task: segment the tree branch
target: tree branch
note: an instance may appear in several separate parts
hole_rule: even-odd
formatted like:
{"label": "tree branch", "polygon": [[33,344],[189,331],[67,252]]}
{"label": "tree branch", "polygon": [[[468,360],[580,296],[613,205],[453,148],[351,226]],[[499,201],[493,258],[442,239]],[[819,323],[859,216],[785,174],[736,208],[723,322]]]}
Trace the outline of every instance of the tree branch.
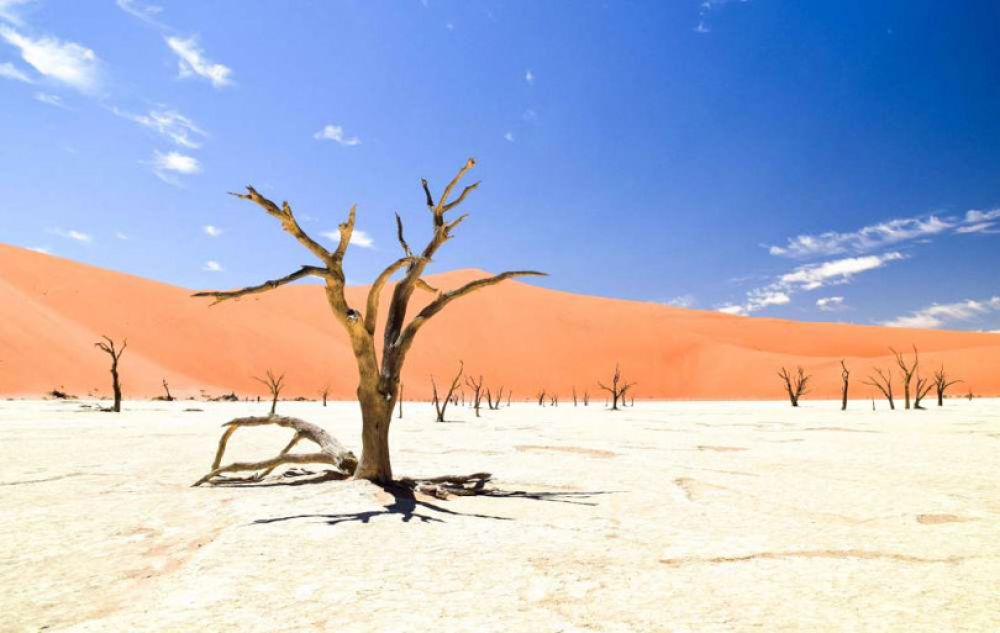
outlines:
{"label": "tree branch", "polygon": [[364,324],[366,329],[370,334],[374,335],[377,322],[380,294],[384,286],[393,274],[403,266],[411,262],[415,259],[412,255],[398,260],[386,268],[376,279],[373,283],[370,289],[367,300]]}
{"label": "tree branch", "polygon": [[332,264],[332,256],[326,249],[314,240],[299,226],[290,206],[286,200],[280,208],[272,201],[262,196],[251,186],[247,186],[247,194],[230,192],[230,194],[241,199],[252,201],[260,206],[270,215],[280,220],[283,229],[294,237],[311,252],[330,268]]}
{"label": "tree branch", "polygon": [[404,237],[403,224],[401,219],[398,213],[396,213],[397,233],[398,240],[404,251],[407,257],[413,257],[413,254]]}
{"label": "tree branch", "polygon": [[192,297],[212,297],[216,299],[211,305],[230,299],[238,298],[246,295],[266,292],[300,279],[310,276],[324,277],[329,273],[329,269],[313,266],[303,265],[299,270],[280,278],[266,281],[261,284],[231,291],[205,291],[194,293]]}

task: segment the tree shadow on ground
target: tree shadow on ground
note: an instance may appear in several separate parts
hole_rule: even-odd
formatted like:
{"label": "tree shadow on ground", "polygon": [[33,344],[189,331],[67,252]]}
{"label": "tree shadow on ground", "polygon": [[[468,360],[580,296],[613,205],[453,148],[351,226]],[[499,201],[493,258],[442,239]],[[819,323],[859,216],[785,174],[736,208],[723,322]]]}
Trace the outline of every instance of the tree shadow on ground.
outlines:
{"label": "tree shadow on ground", "polygon": [[[427,496],[416,492],[408,485],[393,484],[381,488],[392,496],[392,501],[379,510],[332,514],[303,514],[254,520],[253,524],[262,525],[304,519],[320,519],[332,526],[344,523],[354,522],[369,524],[374,517],[398,515],[404,523],[417,519],[423,523],[445,523],[444,518],[419,512],[420,509],[454,517],[466,517],[504,521],[512,521],[514,518],[493,515],[459,512],[425,500]],[[571,492],[508,491],[495,489],[484,489],[473,494],[467,494],[462,496],[478,496],[504,498],[513,498],[566,503],[578,505],[597,506],[597,502],[581,501],[598,495],[611,494],[611,491]]]}

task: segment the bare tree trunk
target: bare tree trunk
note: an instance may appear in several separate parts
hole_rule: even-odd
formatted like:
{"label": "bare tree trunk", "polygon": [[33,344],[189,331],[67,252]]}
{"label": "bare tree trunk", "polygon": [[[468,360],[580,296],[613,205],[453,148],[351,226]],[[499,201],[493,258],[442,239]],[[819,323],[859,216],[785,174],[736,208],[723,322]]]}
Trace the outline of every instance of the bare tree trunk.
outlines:
{"label": "bare tree trunk", "polygon": [[398,419],[403,419],[403,403],[404,385],[401,381],[399,389],[398,410]]}
{"label": "bare tree trunk", "polygon": [[165,391],[165,398],[164,396],[165,401],[174,401],[174,399],[170,392],[168,383],[165,378],[162,381],[162,385]]}
{"label": "bare tree trunk", "polygon": [[575,387],[575,386],[572,387],[572,391],[573,401],[574,407],[578,406],[578,402],[577,393]]}
{"label": "bare tree trunk", "polygon": [[284,385],[284,373],[277,377],[269,368],[266,372],[266,378],[252,377],[257,381],[265,385],[269,390],[272,396],[271,408],[269,415],[274,416],[276,413],[276,405],[281,391]]}
{"label": "bare tree trunk", "polygon": [[916,345],[913,346],[914,358],[912,365],[908,365],[905,361],[902,354],[890,347],[890,349],[895,356],[897,363],[903,374],[903,382],[905,401],[905,410],[911,409],[910,390],[911,381],[919,365],[919,357]]}
{"label": "bare tree trunk", "polygon": [[778,374],[783,382],[792,407],[798,407],[800,398],[808,392],[808,386],[811,376],[806,375],[803,368],[799,365],[796,375],[792,376],[786,368],[782,367]]}
{"label": "bare tree trunk", "polygon": [[936,370],[934,376],[934,382],[936,390],[937,400],[938,407],[942,407],[944,398],[947,388],[962,381],[960,380],[948,381],[946,373],[942,364],[939,370]]}
{"label": "bare tree trunk", "polygon": [[[891,411],[895,409],[892,384],[892,373],[890,369],[883,373],[881,369],[876,368],[876,372],[877,376],[871,376],[863,383],[874,387],[880,391],[886,398],[890,406]],[[873,411],[874,409],[874,400],[873,402]]]}
{"label": "bare tree trunk", "polygon": [[127,346],[127,339],[123,340],[121,348],[117,349],[113,340],[106,336],[102,336],[104,342],[95,343],[95,347],[97,347],[106,353],[111,357],[111,365],[110,372],[112,376],[113,398],[113,405],[110,411],[117,412],[121,412],[121,406],[122,394],[118,369],[118,364],[121,357]]}
{"label": "bare tree trunk", "polygon": [[846,366],[845,361],[841,360],[842,372],[842,379],[843,383],[842,388],[842,411],[847,409],[848,398],[849,378],[850,373]]}
{"label": "bare tree trunk", "polygon": [[628,390],[633,387],[636,383],[628,383],[622,379],[620,368],[616,363],[615,371],[612,378],[612,384],[610,387],[598,382],[599,387],[608,392],[611,399],[611,410],[618,410],[618,405],[619,401],[625,402],[624,397]]}
{"label": "bare tree trunk", "polygon": [[476,417],[480,417],[480,411],[482,396],[483,376],[481,375],[477,383],[472,376],[466,376],[466,383],[473,391],[473,405]]}
{"label": "bare tree trunk", "polygon": [[435,382],[433,376],[431,377],[433,394],[433,400],[437,416],[436,422],[445,422],[445,415],[447,407],[449,403],[454,403],[454,393],[460,382],[464,368],[464,362],[460,360],[460,366],[450,385],[443,403],[439,400],[439,398]]}

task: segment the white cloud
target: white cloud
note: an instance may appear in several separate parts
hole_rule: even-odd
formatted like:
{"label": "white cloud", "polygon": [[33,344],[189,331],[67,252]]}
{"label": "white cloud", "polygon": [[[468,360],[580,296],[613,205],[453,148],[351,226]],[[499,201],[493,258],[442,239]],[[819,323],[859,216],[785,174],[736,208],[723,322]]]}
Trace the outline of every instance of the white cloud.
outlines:
{"label": "white cloud", "polygon": [[967,211],[964,220],[964,224],[956,229],[956,233],[964,234],[975,233],[995,233],[1000,231],[1000,227],[997,226],[1000,219],[1000,208],[989,211],[971,210]]}
{"label": "white cloud", "polygon": [[133,0],[116,0],[117,6],[123,11],[151,25],[163,28],[163,25],[154,18],[163,11],[162,7],[155,5],[143,5]]}
{"label": "white cloud", "polygon": [[815,235],[800,235],[789,239],[785,246],[769,246],[770,254],[779,256],[796,257],[828,256],[850,252],[861,253],[877,249],[888,245],[937,234],[955,226],[932,215],[926,218],[910,218],[896,219],[865,227],[856,231],[844,233],[831,231]]}
{"label": "white cloud", "polygon": [[30,4],[34,0],[0,0],[0,21],[5,21],[20,27],[23,23],[20,17],[15,10],[16,6]]}
{"label": "white cloud", "polygon": [[816,300],[816,306],[822,311],[830,312],[839,310],[844,307],[844,297],[840,296],[833,296],[829,297],[824,297]]}
{"label": "white cloud", "polygon": [[515,139],[513,134],[511,131],[507,131],[504,135],[504,139],[509,142],[514,142]]}
{"label": "white cloud", "polygon": [[153,160],[154,169],[165,171],[171,171],[186,175],[192,175],[200,172],[200,163],[196,158],[173,151],[164,154],[158,151],[154,151]]}
{"label": "white cloud", "polygon": [[525,110],[522,116],[525,121],[532,122],[537,120],[538,116],[535,110],[529,108]]}
{"label": "white cloud", "polygon": [[204,225],[203,228],[204,233],[211,237],[216,237],[220,236],[223,232],[223,230],[213,225]]}
{"label": "white cloud", "polygon": [[535,76],[531,69],[527,69],[525,75],[525,81],[530,85],[534,85],[535,80]]}
{"label": "white cloud", "polygon": [[201,269],[208,272],[222,272],[223,270],[222,266],[217,261],[213,260],[207,260]]}
{"label": "white cloud", "polygon": [[710,32],[710,29],[702,19],[693,29],[695,32],[704,34]]}
{"label": "white cloud", "polygon": [[210,81],[217,89],[232,84],[230,77],[232,73],[230,68],[224,65],[212,62],[204,57],[204,52],[199,46],[195,37],[184,39],[177,37],[167,37],[166,41],[169,47],[179,58],[178,64],[180,77],[185,78],[195,76],[199,76]]}
{"label": "white cloud", "polygon": [[33,83],[31,78],[22,71],[9,62],[0,63],[0,77],[13,80],[20,81],[26,83]]}
{"label": "white cloud", "polygon": [[328,124],[322,129],[314,134],[313,137],[318,140],[329,140],[334,141],[343,146],[355,146],[361,143],[360,139],[356,137],[345,137],[343,128],[338,125]]}
{"label": "white cloud", "polygon": [[28,247],[28,250],[43,254],[49,255],[53,254],[51,248],[47,246],[37,246],[33,247]]}
{"label": "white cloud", "polygon": [[48,232],[64,238],[84,243],[88,243],[92,242],[92,236],[84,232],[78,230],[72,229],[67,230],[59,228],[53,228],[48,230]]}
{"label": "white cloud", "polygon": [[200,142],[197,137],[207,137],[206,133],[187,117],[173,110],[150,110],[148,114],[132,114],[113,106],[112,111],[118,116],[134,122],[158,133],[178,145],[192,149],[200,148]]}
{"label": "white cloud", "polygon": [[116,232],[115,235],[116,238],[123,241],[126,241],[130,239],[129,236],[122,232]]}
{"label": "white cloud", "polygon": [[856,275],[883,267],[888,263],[905,259],[900,252],[890,252],[882,255],[875,255],[837,259],[817,264],[802,265],[790,272],[780,276],[773,282],[765,286],[751,290],[746,293],[746,302],[740,305],[734,304],[726,304],[716,309],[731,314],[747,315],[761,310],[769,306],[788,304],[795,293],[814,290],[831,285],[840,285],[850,283]]}
{"label": "white cloud", "polygon": [[693,308],[697,302],[696,298],[691,294],[685,294],[673,298],[666,301],[666,304],[671,306],[683,308]]}
{"label": "white cloud", "polygon": [[67,109],[67,107],[59,96],[36,91],[34,98],[38,101],[47,105],[64,109]]}
{"label": "white cloud", "polygon": [[65,42],[53,37],[34,39],[21,34],[8,26],[0,26],[0,38],[20,50],[22,59],[42,75],[63,83],[85,93],[93,93],[98,89],[100,77],[100,61],[92,50],[73,42]]}
{"label": "white cloud", "polygon": [[984,315],[994,311],[1000,311],[1000,295],[984,300],[970,300],[948,304],[933,304],[927,307],[882,323],[882,325],[893,327],[920,328],[936,328],[952,321],[967,321]]}
{"label": "white cloud", "polygon": [[445,26],[446,29],[450,31],[455,29],[455,26],[453,22],[447,22]]}
{"label": "white cloud", "polygon": [[792,272],[781,276],[779,282],[784,286],[806,290],[813,290],[828,285],[846,283],[850,281],[853,276],[866,271],[882,267],[887,263],[904,259],[903,254],[896,252],[891,252],[883,255],[875,255],[845,258],[822,263],[800,266]]}
{"label": "white cloud", "polygon": [[[361,230],[356,229],[352,232],[352,236],[349,244],[363,248],[374,248],[374,242],[370,235]],[[335,243],[339,243],[340,235],[338,231],[327,231],[320,234]]]}

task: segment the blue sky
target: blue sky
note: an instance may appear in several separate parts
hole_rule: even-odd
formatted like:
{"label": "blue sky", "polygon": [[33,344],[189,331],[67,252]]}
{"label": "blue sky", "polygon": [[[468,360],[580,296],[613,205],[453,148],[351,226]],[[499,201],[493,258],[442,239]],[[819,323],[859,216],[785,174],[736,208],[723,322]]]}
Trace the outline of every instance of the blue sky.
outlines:
{"label": "blue sky", "polygon": [[785,2],[762,0],[630,2],[223,2],[0,0],[0,191],[4,204],[1,241],[193,288],[233,287],[287,274],[310,257],[257,208],[224,194],[250,183],[270,197],[289,200],[309,232],[334,231],[352,202],[359,203],[359,238],[346,259],[349,281],[366,282],[398,255],[392,212],[402,214],[411,244],[430,233],[418,180],[426,176],[438,191],[469,155],[483,184],[467,204],[471,217],[438,256],[434,270],[535,268],[551,273],[540,284],[564,290],[768,317],[990,330],[1000,329],[1000,6],[992,1]]}

